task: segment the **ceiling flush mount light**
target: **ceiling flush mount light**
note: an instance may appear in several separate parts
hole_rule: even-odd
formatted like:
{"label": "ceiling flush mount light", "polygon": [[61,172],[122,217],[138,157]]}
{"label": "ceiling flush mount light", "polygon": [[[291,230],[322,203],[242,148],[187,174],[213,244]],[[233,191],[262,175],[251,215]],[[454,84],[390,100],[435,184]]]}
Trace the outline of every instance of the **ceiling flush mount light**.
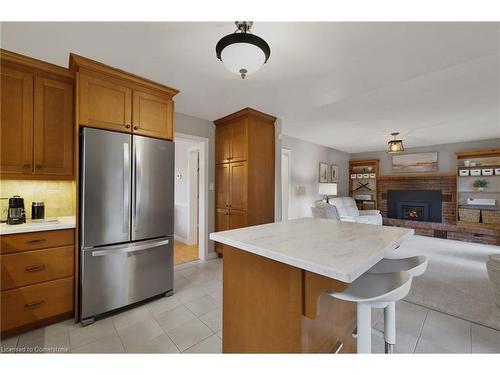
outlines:
{"label": "ceiling flush mount light", "polygon": [[264,64],[268,61],[270,54],[270,48],[266,41],[250,32],[253,22],[251,21],[235,21],[237,29],[233,34],[227,35],[218,41],[216,48],[216,55],[218,59],[222,61],[232,73],[239,74],[243,80],[247,75],[255,72]]}
{"label": "ceiling flush mount light", "polygon": [[402,140],[396,138],[399,134],[399,132],[394,132],[390,134],[395,138],[392,140],[388,141],[386,153],[394,154],[399,153],[404,151],[403,142]]}

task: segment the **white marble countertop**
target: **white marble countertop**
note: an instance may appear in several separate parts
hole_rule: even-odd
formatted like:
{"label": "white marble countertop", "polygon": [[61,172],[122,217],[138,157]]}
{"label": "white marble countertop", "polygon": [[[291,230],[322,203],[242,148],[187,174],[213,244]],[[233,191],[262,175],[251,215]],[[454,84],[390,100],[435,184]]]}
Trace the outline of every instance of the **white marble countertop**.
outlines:
{"label": "white marble countertop", "polygon": [[399,246],[400,243],[414,234],[414,229],[353,223],[317,218],[303,218],[225,231],[210,233],[210,239],[243,250],[296,267],[348,283],[353,281],[384,257],[384,254]]}
{"label": "white marble countertop", "polygon": [[32,221],[28,218],[26,223],[22,224],[13,225],[9,225],[5,223],[0,223],[0,235],[14,234],[19,233],[33,232],[55,230],[67,229],[71,228],[75,228],[76,224],[76,218],[73,216],[66,216],[64,217],[57,217],[47,218],[42,221]]}

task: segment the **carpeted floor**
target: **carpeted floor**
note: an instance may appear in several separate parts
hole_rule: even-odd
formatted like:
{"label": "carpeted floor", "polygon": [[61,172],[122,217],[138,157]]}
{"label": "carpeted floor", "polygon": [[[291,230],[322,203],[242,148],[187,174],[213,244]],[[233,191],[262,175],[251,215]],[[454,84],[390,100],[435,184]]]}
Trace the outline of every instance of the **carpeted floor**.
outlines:
{"label": "carpeted floor", "polygon": [[500,330],[500,309],[494,304],[486,267],[486,263],[489,254],[495,253],[500,254],[500,247],[419,236],[415,236],[404,242],[398,250],[394,253],[394,257],[403,257],[415,255],[426,255],[429,259],[429,263],[426,273],[413,280],[410,293],[405,300]]}

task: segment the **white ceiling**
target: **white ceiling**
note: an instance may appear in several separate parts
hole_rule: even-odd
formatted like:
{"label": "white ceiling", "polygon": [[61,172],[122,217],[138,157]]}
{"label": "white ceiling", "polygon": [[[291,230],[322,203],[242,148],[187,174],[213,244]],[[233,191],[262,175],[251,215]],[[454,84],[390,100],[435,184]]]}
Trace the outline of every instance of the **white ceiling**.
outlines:
{"label": "white ceiling", "polygon": [[285,134],[348,152],[383,150],[391,131],[400,131],[407,147],[500,137],[500,23],[273,23],[255,22],[253,32],[266,40],[271,48],[271,59],[261,70],[244,80],[229,72],[215,56],[215,43],[223,36],[235,30],[231,22],[196,23],[1,23],[1,43],[4,48],[67,67],[69,52],[74,52],[182,90],[176,98],[176,111],[208,120],[213,120],[245,107],[252,107],[281,118]]}

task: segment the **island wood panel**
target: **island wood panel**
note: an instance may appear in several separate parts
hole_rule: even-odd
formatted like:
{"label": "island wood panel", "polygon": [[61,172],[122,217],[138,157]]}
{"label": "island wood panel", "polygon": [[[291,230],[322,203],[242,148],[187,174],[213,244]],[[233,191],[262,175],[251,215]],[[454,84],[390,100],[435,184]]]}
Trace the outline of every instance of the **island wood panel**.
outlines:
{"label": "island wood panel", "polygon": [[73,178],[74,151],[73,129],[73,85],[64,81],[55,80],[44,77],[35,77],[34,92],[35,103],[34,108],[34,156],[35,174],[45,177],[52,176]]}
{"label": "island wood panel", "polygon": [[33,125],[33,74],[13,69],[2,63],[1,68],[1,116],[0,137],[1,143],[0,166],[2,177],[6,175],[22,178],[26,175],[30,175],[32,171]]}
{"label": "island wood panel", "polygon": [[347,284],[241,250],[223,244],[223,353],[304,353],[330,352],[339,340],[344,346],[341,352],[352,353],[356,352],[356,345],[351,335],[356,323],[356,308],[355,304],[334,300],[323,293],[330,290],[341,291]]}

